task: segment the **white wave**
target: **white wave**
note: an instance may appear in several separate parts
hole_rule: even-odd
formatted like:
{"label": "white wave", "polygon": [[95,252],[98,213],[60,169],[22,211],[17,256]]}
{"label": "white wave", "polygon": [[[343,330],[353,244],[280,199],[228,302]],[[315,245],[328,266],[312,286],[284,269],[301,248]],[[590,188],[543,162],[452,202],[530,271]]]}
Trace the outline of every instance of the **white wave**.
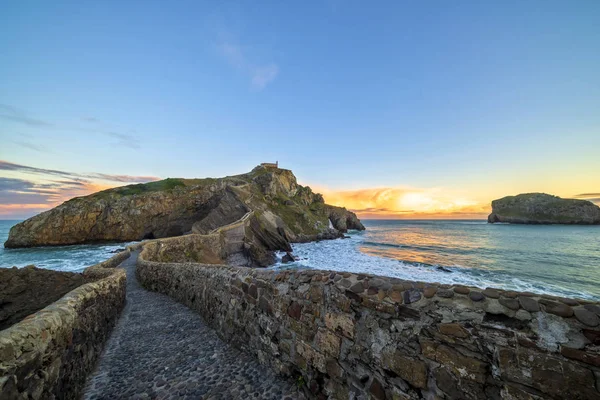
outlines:
{"label": "white wave", "polygon": [[279,261],[273,268],[277,269],[300,268],[306,268],[369,274],[399,278],[404,280],[451,284],[459,284],[483,288],[490,287],[520,291],[527,291],[558,296],[596,299],[595,296],[551,285],[544,282],[532,282],[491,270],[470,268],[458,266],[443,267],[453,272],[445,272],[438,269],[434,266],[427,266],[363,253],[358,248],[364,239],[362,234],[352,234],[351,238],[298,244],[293,244],[294,254],[299,258],[296,262],[288,264],[282,264],[280,260],[283,253],[279,254]]}

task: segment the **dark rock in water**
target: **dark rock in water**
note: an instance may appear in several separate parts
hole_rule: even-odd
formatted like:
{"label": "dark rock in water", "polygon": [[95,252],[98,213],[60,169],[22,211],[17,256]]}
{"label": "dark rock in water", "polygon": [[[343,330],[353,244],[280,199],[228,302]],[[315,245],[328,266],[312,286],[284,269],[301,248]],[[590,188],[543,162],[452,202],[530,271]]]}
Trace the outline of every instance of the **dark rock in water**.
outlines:
{"label": "dark rock in water", "polygon": [[350,239],[351,237],[352,236],[345,235],[341,238],[346,239]]}
{"label": "dark rock in water", "polygon": [[285,252],[287,253],[282,257],[282,263],[290,263],[295,261],[295,257],[289,252]]}
{"label": "dark rock in water", "polygon": [[528,193],[515,196],[509,196],[496,200],[492,201],[492,212],[488,217],[488,223],[494,223],[500,222],[520,224],[600,224],[600,207],[586,200],[570,199],[566,199],[542,193]]}
{"label": "dark rock in water", "polygon": [[128,249],[124,248],[120,248],[113,250],[109,253],[119,253],[123,251],[125,251]]}
{"label": "dark rock in water", "polygon": [[440,266],[436,267],[437,270],[448,273],[452,273],[453,271],[449,269],[442,266]]}
{"label": "dark rock in water", "polygon": [[316,241],[338,239],[344,237],[343,233],[335,229],[328,229],[327,231],[314,235],[297,235],[295,242],[300,243],[304,243]]}
{"label": "dark rock in water", "polygon": [[326,206],[328,210],[329,215],[329,219],[335,229],[343,233],[349,230],[365,230],[364,226],[357,217],[354,213],[348,211],[344,208],[331,206]]}

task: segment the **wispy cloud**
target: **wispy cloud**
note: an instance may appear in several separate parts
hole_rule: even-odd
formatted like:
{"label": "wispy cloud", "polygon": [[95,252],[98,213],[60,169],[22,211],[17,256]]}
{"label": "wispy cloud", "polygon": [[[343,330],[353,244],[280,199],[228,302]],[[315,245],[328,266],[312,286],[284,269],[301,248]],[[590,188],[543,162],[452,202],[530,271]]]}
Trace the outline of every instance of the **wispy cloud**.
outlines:
{"label": "wispy cloud", "polygon": [[[80,173],[22,165],[0,160],[0,174],[4,173],[9,176],[0,176],[0,218],[23,218],[48,209],[74,197],[82,196],[113,187],[125,184],[146,182],[159,180],[161,178],[150,176],[137,176],[99,173],[95,172],[89,173]],[[19,175],[10,176],[11,173],[15,173]]]}
{"label": "wispy cloud", "polygon": [[21,172],[33,174],[58,176],[68,178],[84,180],[92,179],[109,181],[113,182],[134,183],[147,182],[160,180],[160,177],[148,176],[117,175],[100,173],[77,173],[65,171],[40,168],[7,162],[0,159],[0,170]]}
{"label": "wispy cloud", "polygon": [[257,67],[253,70],[252,75],[252,85],[256,88],[261,90],[265,87],[276,78],[279,72],[279,67],[275,64],[271,64],[261,67]]}
{"label": "wispy cloud", "polygon": [[8,105],[4,104],[0,104],[0,118],[23,124],[30,126],[37,127],[54,127],[54,124],[50,123],[50,122],[34,118],[27,116],[25,112],[15,107]]}
{"label": "wispy cloud", "polygon": [[28,141],[22,140],[13,140],[12,142],[22,147],[39,152],[45,152],[48,150],[43,148],[42,147]]}
{"label": "wispy cloud", "polygon": [[274,63],[254,63],[247,54],[248,52],[241,45],[229,42],[223,42],[218,45],[218,49],[230,65],[248,75],[249,75],[252,87],[258,90],[262,90],[269,84],[275,80],[279,73],[279,66]]}
{"label": "wispy cloud", "polygon": [[70,182],[39,184],[28,180],[2,177],[0,177],[0,204],[41,204],[54,202],[66,192],[70,192],[74,189],[81,189],[86,185],[82,186],[77,181],[73,186]]}
{"label": "wispy cloud", "polygon": [[583,193],[573,196],[574,198],[583,199],[597,204],[600,205],[600,192],[593,192],[589,193]]}
{"label": "wispy cloud", "polygon": [[[140,149],[140,142],[135,136],[125,133],[106,128],[106,124],[102,123],[99,119],[92,117],[85,117],[81,119],[83,125],[74,125],[58,124],[53,122],[32,117],[22,110],[10,105],[0,104],[0,119],[2,119],[22,124],[30,127],[67,130],[84,133],[88,133],[101,135],[118,140],[115,144],[135,149]],[[14,142],[33,149],[32,145],[27,142]]]}
{"label": "wispy cloud", "polygon": [[64,180],[45,183],[39,183],[24,179],[20,179],[0,177],[0,218],[26,218],[38,213],[49,209],[71,198],[85,195],[106,189],[109,187],[90,182],[74,181],[68,181]]}

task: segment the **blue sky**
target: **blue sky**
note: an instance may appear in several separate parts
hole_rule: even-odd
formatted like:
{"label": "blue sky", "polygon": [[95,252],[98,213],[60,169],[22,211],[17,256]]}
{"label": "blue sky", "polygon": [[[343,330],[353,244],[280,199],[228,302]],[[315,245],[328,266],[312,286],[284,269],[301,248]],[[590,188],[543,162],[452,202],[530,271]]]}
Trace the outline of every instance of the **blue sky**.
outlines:
{"label": "blue sky", "polygon": [[[295,172],[302,182],[335,193],[377,188],[403,188],[479,202],[520,191],[548,191],[565,196],[600,191],[600,112],[600,1],[512,1],[494,2],[468,1],[400,1],[371,3],[347,1],[291,2],[168,2],[134,1],[22,2],[4,2],[0,14],[0,159],[14,164],[79,173],[167,177],[223,176],[247,171],[260,162],[277,160]],[[23,180],[25,171],[0,171],[0,176]]]}

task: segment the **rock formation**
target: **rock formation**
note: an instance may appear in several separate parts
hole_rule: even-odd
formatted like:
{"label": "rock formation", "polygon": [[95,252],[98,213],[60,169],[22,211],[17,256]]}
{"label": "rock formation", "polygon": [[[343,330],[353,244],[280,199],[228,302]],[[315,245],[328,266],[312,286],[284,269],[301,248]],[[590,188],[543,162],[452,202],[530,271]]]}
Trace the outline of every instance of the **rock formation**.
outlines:
{"label": "rock formation", "polygon": [[541,193],[528,193],[515,196],[509,196],[492,201],[492,212],[488,217],[488,222],[493,223],[500,222],[520,224],[600,224],[600,208],[589,201],[574,199],[565,199],[552,195]]}
{"label": "rock formation", "polygon": [[342,237],[348,229],[365,230],[355,214],[343,208],[327,205],[320,194],[313,193],[310,188],[299,185],[291,170],[258,166],[249,173],[217,179],[166,179],[161,181],[110,189],[87,196],[72,199],[53,209],[40,214],[14,226],[5,245],[8,248],[62,245],[114,241],[133,241],[162,238],[191,234],[208,235],[224,229],[226,243],[218,256],[229,258],[235,253],[243,253],[257,265],[263,266],[273,262],[272,252],[276,250],[291,251],[290,243]]}

